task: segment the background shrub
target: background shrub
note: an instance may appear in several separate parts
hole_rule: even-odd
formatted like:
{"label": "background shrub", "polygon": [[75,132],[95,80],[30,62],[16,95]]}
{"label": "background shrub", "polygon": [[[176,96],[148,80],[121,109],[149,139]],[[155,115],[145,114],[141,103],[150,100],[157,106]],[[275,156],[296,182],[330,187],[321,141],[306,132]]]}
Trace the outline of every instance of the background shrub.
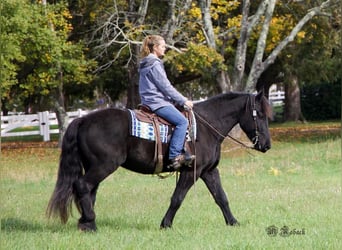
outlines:
{"label": "background shrub", "polygon": [[301,92],[301,100],[302,110],[304,117],[308,120],[321,120],[340,119],[341,115],[341,86],[339,80],[335,83],[324,83],[312,85],[304,86]]}

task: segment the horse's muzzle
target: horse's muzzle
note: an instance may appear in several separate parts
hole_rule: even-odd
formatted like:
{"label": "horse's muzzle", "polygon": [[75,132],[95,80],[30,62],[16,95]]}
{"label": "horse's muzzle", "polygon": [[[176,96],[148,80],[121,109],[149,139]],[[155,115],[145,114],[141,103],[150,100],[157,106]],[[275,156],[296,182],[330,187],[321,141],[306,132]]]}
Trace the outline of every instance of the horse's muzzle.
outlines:
{"label": "horse's muzzle", "polygon": [[258,143],[254,145],[254,149],[264,153],[268,151],[271,147],[271,146],[267,144],[263,146],[262,146]]}

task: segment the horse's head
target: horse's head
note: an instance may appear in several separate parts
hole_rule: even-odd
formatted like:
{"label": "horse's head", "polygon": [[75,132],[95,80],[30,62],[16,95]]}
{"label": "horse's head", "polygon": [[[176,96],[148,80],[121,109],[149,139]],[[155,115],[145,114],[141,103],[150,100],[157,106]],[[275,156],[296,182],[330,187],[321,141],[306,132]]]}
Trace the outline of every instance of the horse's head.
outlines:
{"label": "horse's head", "polygon": [[271,109],[267,99],[264,95],[263,92],[259,92],[256,96],[252,95],[249,96],[247,101],[246,108],[244,113],[241,117],[239,122],[242,129],[253,143],[254,145],[254,149],[259,150],[257,151],[265,152],[271,148],[271,143],[269,130],[268,125],[268,118],[271,117]]}

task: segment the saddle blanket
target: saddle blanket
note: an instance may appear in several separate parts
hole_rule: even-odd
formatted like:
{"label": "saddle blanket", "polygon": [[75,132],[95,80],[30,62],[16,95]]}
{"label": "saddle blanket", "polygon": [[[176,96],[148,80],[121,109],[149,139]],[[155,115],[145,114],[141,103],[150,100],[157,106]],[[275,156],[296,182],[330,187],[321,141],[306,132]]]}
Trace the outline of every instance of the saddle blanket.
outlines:
{"label": "saddle blanket", "polygon": [[[131,117],[131,132],[130,130],[131,135],[137,137],[149,140],[151,140],[155,141],[155,133],[154,128],[152,123],[142,122],[137,119],[134,112],[135,111],[129,110]],[[168,126],[163,124],[159,124],[160,136],[162,143],[168,143],[168,138],[169,128]]]}

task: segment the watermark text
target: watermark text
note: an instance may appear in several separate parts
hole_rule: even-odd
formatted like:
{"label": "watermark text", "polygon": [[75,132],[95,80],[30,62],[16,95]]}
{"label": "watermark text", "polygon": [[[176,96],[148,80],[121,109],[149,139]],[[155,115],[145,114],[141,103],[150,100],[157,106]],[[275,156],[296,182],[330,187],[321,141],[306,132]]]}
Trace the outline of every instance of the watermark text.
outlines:
{"label": "watermark text", "polygon": [[278,227],[274,225],[273,225],[266,227],[266,229],[265,229],[268,236],[273,237],[279,236],[283,237],[287,237],[297,235],[305,235],[306,232],[304,228],[299,229],[295,228],[291,228],[285,225],[281,227]]}

